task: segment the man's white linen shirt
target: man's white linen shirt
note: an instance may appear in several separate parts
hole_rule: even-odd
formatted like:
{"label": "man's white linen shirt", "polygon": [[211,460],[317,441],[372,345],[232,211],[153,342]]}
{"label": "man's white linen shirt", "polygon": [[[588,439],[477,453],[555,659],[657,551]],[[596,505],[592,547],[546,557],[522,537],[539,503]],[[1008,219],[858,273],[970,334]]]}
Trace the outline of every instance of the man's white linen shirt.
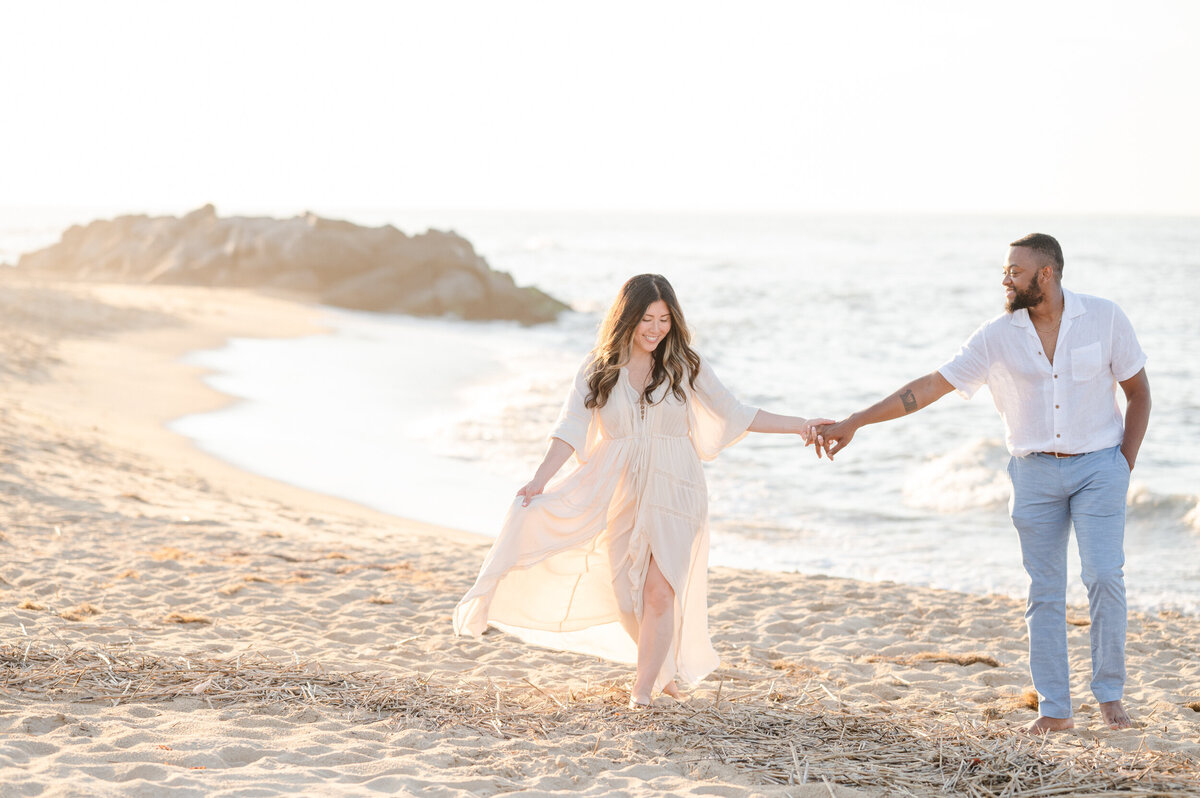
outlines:
{"label": "man's white linen shirt", "polygon": [[1123,421],[1116,397],[1117,383],[1133,377],[1145,366],[1146,358],[1127,317],[1113,301],[1063,290],[1064,307],[1053,364],[1046,357],[1040,340],[1026,309],[1000,315],[979,327],[951,360],[937,370],[967,400],[983,385],[987,384],[1006,427],[1006,444],[1011,454],[1020,458],[1034,452],[1086,453],[1119,445],[1124,437]]}

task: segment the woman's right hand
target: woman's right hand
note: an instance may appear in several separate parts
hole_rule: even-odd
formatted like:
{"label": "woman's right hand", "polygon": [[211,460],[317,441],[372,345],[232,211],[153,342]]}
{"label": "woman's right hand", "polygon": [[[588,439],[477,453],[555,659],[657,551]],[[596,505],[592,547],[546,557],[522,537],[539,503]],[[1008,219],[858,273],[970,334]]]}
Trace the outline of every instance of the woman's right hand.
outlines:
{"label": "woman's right hand", "polygon": [[550,443],[543,461],[535,473],[533,479],[517,491],[517,496],[522,498],[522,506],[527,507],[532,499],[542,493],[547,483],[553,476],[570,457],[574,451],[570,444],[557,437],[551,437]]}
{"label": "woman's right hand", "polygon": [[532,499],[543,492],[545,485],[545,480],[540,480],[535,478],[518,490],[516,495],[522,498],[522,506],[527,507]]}

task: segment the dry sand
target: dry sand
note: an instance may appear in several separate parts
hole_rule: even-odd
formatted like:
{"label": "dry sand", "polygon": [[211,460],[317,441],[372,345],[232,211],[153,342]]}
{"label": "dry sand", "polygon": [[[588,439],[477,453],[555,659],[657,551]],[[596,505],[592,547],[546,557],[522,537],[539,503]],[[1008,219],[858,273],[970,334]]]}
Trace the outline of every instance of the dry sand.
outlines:
{"label": "dry sand", "polygon": [[1010,732],[1036,715],[1021,699],[1028,686],[1021,604],[1010,599],[801,575],[714,569],[710,599],[713,636],[724,665],[681,705],[664,698],[647,713],[625,711],[627,668],[593,659],[525,647],[502,633],[457,640],[450,631],[450,610],[472,580],[488,543],[459,532],[413,523],[241,472],[200,453],[161,425],[170,418],[223,403],[178,356],[235,335],[299,335],[318,329],[319,315],[312,307],[234,290],[48,283],[0,272],[0,795],[489,795],[519,790],[543,794],[850,796],[868,794],[1084,794],[1110,787],[1148,794],[1200,794],[1200,648],[1195,617],[1131,616],[1127,704],[1140,722],[1132,731],[1108,732],[1087,692],[1087,628],[1070,627],[1078,730],[1036,742]]}

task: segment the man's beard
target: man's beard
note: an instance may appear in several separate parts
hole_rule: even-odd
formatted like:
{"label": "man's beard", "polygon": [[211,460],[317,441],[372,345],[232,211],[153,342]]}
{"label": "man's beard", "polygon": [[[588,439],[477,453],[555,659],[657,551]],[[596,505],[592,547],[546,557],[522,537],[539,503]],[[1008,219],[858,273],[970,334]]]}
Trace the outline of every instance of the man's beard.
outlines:
{"label": "man's beard", "polygon": [[1035,274],[1029,287],[1023,291],[1017,290],[1013,297],[1007,300],[1006,305],[1007,312],[1011,313],[1017,310],[1032,308],[1039,304],[1044,298],[1044,294],[1039,283],[1038,275]]}

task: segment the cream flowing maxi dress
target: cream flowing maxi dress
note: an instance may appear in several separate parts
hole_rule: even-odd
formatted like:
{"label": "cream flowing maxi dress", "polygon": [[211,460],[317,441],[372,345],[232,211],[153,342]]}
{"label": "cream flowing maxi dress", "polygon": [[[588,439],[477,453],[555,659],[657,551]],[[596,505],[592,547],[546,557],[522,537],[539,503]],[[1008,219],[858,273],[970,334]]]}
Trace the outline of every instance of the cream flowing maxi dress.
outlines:
{"label": "cream flowing maxi dress", "polygon": [[675,592],[674,640],[654,686],[658,690],[675,676],[694,685],[720,664],[708,634],[707,607],[707,493],[701,463],[744,437],[758,409],[740,404],[702,359],[694,389],[684,383],[686,403],[674,396],[665,383],[656,390],[653,403],[643,403],[623,367],[605,407],[589,411],[585,406],[590,358],[580,369],[552,434],[574,447],[574,467],[557,478],[525,508],[516,498],[474,584],[454,610],[455,633],[481,635],[489,624],[536,645],[594,655],[620,662],[636,663],[643,590],[651,556]]}

